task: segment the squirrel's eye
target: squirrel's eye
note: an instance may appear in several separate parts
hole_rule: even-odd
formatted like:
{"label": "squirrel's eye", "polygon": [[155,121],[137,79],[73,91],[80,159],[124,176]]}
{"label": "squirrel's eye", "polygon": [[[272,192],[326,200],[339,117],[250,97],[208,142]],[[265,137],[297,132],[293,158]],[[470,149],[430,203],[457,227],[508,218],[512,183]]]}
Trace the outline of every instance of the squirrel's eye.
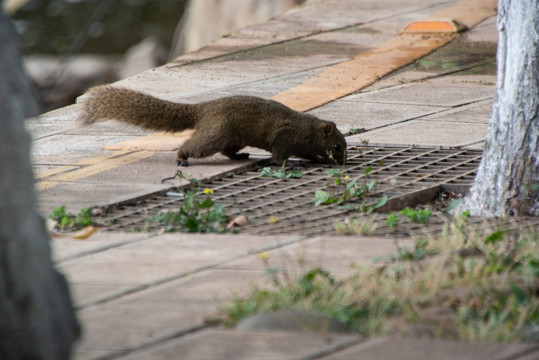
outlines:
{"label": "squirrel's eye", "polygon": [[340,151],[341,150],[341,146],[338,144],[334,144],[334,148],[336,151]]}

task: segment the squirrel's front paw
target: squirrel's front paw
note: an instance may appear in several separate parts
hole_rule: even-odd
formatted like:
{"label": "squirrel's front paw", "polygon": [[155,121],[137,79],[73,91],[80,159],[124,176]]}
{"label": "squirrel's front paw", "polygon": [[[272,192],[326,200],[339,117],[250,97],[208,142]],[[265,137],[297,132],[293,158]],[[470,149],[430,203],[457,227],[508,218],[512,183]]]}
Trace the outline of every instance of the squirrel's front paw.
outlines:
{"label": "squirrel's front paw", "polygon": [[242,160],[249,159],[250,154],[248,153],[237,153],[235,157],[235,159],[240,160]]}
{"label": "squirrel's front paw", "polygon": [[184,167],[189,165],[188,161],[184,159],[178,159],[177,162],[177,166],[184,166]]}

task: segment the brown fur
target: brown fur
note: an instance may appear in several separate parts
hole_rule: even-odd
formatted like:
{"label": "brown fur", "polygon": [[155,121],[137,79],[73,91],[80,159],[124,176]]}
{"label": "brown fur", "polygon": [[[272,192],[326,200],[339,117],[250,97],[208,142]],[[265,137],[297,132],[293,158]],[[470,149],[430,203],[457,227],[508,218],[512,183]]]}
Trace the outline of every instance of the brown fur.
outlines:
{"label": "brown fur", "polygon": [[108,86],[100,86],[91,89],[83,100],[84,111],[81,122],[87,126],[103,119],[113,119],[148,129],[175,132],[187,129],[195,129],[195,134],[178,149],[178,164],[187,165],[187,159],[191,157],[206,157],[220,152],[232,159],[245,159],[249,154],[237,152],[247,146],[257,147],[271,152],[275,162],[280,164],[293,155],[316,162],[344,164],[346,160],[346,141],[333,122],[321,120],[313,116],[295,111],[275,101],[249,96],[233,96],[197,104],[184,104],[165,101],[136,91]]}

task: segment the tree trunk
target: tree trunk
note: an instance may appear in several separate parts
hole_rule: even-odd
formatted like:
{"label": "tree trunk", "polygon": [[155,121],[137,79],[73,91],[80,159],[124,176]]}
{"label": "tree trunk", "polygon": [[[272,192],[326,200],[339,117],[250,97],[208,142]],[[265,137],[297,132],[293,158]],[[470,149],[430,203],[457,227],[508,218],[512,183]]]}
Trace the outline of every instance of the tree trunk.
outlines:
{"label": "tree trunk", "polygon": [[498,75],[494,105],[489,124],[484,153],[475,181],[468,196],[463,200],[462,209],[470,211],[472,215],[493,216],[526,215],[539,215],[539,35],[539,0],[498,0],[498,22],[499,40],[497,58],[497,71]]}
{"label": "tree trunk", "polygon": [[24,128],[24,117],[34,105],[28,81],[22,68],[17,39],[10,22],[2,13],[0,0],[0,180],[0,359],[66,359],[70,357],[72,344],[79,332],[65,278],[55,270],[52,264],[48,239],[43,220],[35,211],[35,195],[33,189],[33,178],[29,157],[30,139]]}

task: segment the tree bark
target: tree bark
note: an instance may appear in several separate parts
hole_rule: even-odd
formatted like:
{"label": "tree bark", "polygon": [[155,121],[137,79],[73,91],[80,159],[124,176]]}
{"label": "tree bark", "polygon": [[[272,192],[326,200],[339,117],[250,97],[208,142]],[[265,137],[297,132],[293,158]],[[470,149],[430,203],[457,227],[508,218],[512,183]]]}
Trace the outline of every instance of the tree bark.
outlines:
{"label": "tree bark", "polygon": [[35,209],[35,195],[33,189],[33,178],[29,157],[30,139],[24,128],[25,114],[35,106],[31,96],[30,86],[21,65],[21,58],[17,42],[17,37],[9,20],[3,14],[0,5],[0,187],[0,359],[68,359],[71,353],[72,343],[78,336],[79,331],[64,277],[55,270],[52,264],[48,238],[43,221]]}
{"label": "tree bark", "polygon": [[469,194],[463,201],[461,209],[470,211],[472,215],[493,216],[528,215],[539,215],[539,31],[539,0],[499,0],[497,25],[499,33],[496,95],[485,144],[484,154],[474,183]]}

